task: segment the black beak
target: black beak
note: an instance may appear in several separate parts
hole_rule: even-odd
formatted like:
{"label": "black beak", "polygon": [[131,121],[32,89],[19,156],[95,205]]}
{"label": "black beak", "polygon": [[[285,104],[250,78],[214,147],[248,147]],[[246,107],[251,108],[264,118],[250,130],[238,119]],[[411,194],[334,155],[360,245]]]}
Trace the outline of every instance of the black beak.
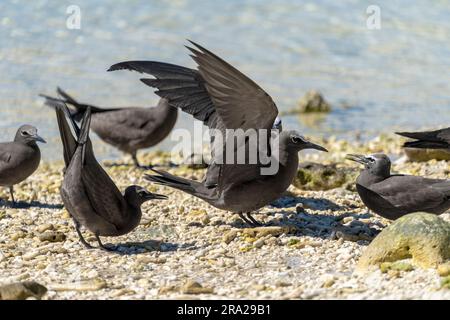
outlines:
{"label": "black beak", "polygon": [[161,200],[167,200],[168,198],[167,196],[159,194],[148,192],[148,193],[145,198],[146,198],[146,200],[158,199]]}
{"label": "black beak", "polygon": [[46,142],[42,137],[37,134],[33,135],[32,138],[36,141],[44,143],[46,143]]}
{"label": "black beak", "polygon": [[314,149],[325,152],[327,152],[329,151],[325,148],[317,144],[311,142],[307,142],[305,149]]}
{"label": "black beak", "polygon": [[366,157],[366,156],[358,154],[347,154],[345,158],[348,160],[360,163],[360,164],[367,165],[369,162]]}

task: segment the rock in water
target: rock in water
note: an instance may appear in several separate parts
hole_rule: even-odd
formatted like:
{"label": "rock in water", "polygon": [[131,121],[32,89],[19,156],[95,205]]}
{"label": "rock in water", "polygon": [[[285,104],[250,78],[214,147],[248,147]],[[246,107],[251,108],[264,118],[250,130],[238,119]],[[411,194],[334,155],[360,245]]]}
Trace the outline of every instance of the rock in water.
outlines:
{"label": "rock in water", "polygon": [[0,300],[24,300],[30,297],[35,297],[33,298],[40,299],[47,292],[47,288],[34,281],[28,281],[26,282],[16,283],[0,286]]}
{"label": "rock in water", "polygon": [[450,151],[443,149],[430,149],[408,148],[404,148],[405,154],[406,154],[409,161],[418,162],[424,162],[435,159],[439,161],[441,160],[445,160],[446,161],[450,160]]}
{"label": "rock in water", "polygon": [[450,224],[438,216],[431,214],[419,212],[406,215],[398,219],[380,233],[367,248],[361,257],[356,270],[362,271],[366,270],[385,262],[392,262],[403,259],[412,258],[412,263],[420,267],[425,268],[436,267],[450,259]]}
{"label": "rock in water", "polygon": [[301,113],[326,112],[330,112],[331,108],[328,102],[327,103],[321,94],[321,93],[315,90],[312,90],[307,92],[304,96],[299,102],[299,112]]}
{"label": "rock in water", "polygon": [[304,190],[311,190],[313,191],[334,189],[346,185],[353,185],[358,173],[356,170],[348,168],[339,168],[336,164],[326,165],[310,162],[300,163],[296,178],[294,178],[293,185],[299,189]]}

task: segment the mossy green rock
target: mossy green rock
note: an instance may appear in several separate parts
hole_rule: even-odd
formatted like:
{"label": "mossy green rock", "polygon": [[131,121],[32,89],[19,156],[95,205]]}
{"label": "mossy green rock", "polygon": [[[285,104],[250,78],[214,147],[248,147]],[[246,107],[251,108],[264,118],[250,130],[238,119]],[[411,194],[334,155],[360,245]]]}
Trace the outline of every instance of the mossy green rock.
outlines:
{"label": "mossy green rock", "polygon": [[299,101],[299,112],[301,113],[324,112],[330,112],[331,108],[330,104],[326,101],[320,92],[313,90],[307,92],[303,98]]}
{"label": "mossy green rock", "polygon": [[436,267],[440,264],[444,263],[450,259],[450,223],[435,215],[427,213],[419,212],[406,215],[398,219],[380,233],[367,248],[361,257],[359,261],[357,269],[361,271],[369,269],[373,266],[377,266],[384,262],[391,262],[411,258],[414,265],[424,268]]}
{"label": "mossy green rock", "polygon": [[294,178],[293,185],[302,190],[311,190],[315,191],[322,190],[328,190],[340,187],[346,185],[353,185],[358,173],[357,171],[350,168],[340,168],[335,164],[326,165],[310,162],[307,162],[300,164],[296,177]]}

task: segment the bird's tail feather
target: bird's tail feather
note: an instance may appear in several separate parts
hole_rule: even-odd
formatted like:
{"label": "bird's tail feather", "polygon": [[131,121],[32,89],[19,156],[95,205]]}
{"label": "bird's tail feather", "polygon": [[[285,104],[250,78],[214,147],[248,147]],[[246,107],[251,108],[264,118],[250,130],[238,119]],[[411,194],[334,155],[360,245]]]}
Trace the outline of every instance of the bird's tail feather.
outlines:
{"label": "bird's tail feather", "polygon": [[70,114],[75,121],[81,121],[82,118],[86,110],[89,108],[91,109],[91,113],[99,113],[118,109],[114,108],[102,108],[95,106],[87,104],[80,103],[71,96],[64,91],[58,86],[57,92],[60,98],[52,97],[44,94],[40,94],[40,96],[46,99],[45,104],[53,108],[61,107],[65,104],[68,104],[74,107],[69,109]]}
{"label": "bird's tail feather", "polygon": [[205,188],[200,182],[179,177],[168,173],[164,171],[157,170],[152,168],[151,170],[157,174],[153,175],[145,174],[144,178],[149,181],[157,184],[171,187],[185,192],[200,198],[204,200],[213,199],[208,189]]}
{"label": "bird's tail feather", "polygon": [[423,131],[425,132],[396,132],[396,134],[409,138],[419,140],[435,141],[439,141],[440,140],[436,137],[437,133],[436,131],[431,131],[427,132]]}

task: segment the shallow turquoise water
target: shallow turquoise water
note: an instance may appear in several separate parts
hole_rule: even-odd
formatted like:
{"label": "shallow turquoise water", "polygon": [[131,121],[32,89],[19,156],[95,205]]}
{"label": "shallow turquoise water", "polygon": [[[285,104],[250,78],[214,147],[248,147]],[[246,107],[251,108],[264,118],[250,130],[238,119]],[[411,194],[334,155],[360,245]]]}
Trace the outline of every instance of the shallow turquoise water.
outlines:
{"label": "shallow turquoise water", "polygon": [[[59,158],[60,146],[54,115],[37,96],[41,92],[51,94],[58,85],[83,101],[105,106],[152,105],[158,100],[150,89],[138,81],[140,75],[129,72],[105,72],[110,65],[120,61],[132,59],[159,60],[193,67],[194,63],[183,46],[188,38],[200,43],[233,64],[260,84],[275,100],[280,110],[289,110],[308,89],[319,89],[334,107],[334,111],[318,121],[295,117],[284,117],[285,126],[298,129],[310,135],[338,135],[352,140],[359,131],[365,140],[381,132],[390,132],[401,129],[420,129],[450,125],[450,3],[446,1],[418,1],[412,6],[409,1],[258,1],[86,1],[0,1],[0,141],[11,140],[17,127],[24,122],[35,124],[49,143],[42,148],[47,158]],[[378,4],[381,9],[381,30],[369,30],[366,26],[366,9],[369,4]],[[81,30],[66,29],[66,7],[73,3],[81,8]],[[104,158],[119,154],[102,143],[95,143],[97,154]],[[177,127],[192,127],[192,119],[184,114],[178,121]],[[173,144],[168,138],[160,147],[168,149]]]}

